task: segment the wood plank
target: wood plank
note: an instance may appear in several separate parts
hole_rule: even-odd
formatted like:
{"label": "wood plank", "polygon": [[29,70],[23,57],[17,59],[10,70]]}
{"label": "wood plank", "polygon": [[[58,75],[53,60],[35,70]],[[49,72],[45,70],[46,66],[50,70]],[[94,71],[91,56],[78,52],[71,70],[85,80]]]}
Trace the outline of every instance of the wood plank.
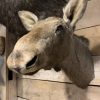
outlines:
{"label": "wood plank", "polygon": [[85,13],[83,17],[77,24],[77,25],[76,29],[79,29],[88,27],[98,25],[100,25],[100,16],[99,18],[100,14],[100,0],[90,0],[88,3],[88,5]]}
{"label": "wood plank", "polygon": [[89,40],[89,47],[93,55],[100,55],[100,26],[95,26],[97,27],[86,28],[88,29],[82,29],[75,32],[75,34],[77,34],[79,36],[83,36]]}
{"label": "wood plank", "polygon": [[64,83],[51,82],[45,81],[34,80],[24,79],[19,79],[18,82],[18,96],[29,99],[30,100],[100,100],[100,87],[89,86],[87,89],[81,89],[75,86],[75,85]]}
{"label": "wood plank", "polygon": [[[6,72],[7,74],[6,63],[6,59],[5,54],[2,56],[0,56],[0,100],[6,100],[6,98],[7,92],[6,94],[7,90],[6,92],[7,86],[7,82],[6,77],[7,79],[7,75]],[[6,37],[6,28],[2,25],[0,23],[0,36],[2,36]]]}
{"label": "wood plank", "polygon": [[[8,82],[7,95],[7,100],[17,100],[17,85],[16,78],[16,74],[11,71],[8,70],[8,75],[9,77]],[[7,30],[6,39],[6,57],[8,57],[12,50],[14,46],[14,44],[17,39],[17,35],[12,33],[9,33]],[[9,49],[8,50],[8,48],[9,48]]]}
{"label": "wood plank", "polygon": [[[44,69],[41,70],[35,74],[33,75],[29,75],[31,76],[27,75],[20,76],[18,77],[31,79],[46,80],[52,81],[63,82],[68,82],[72,83],[63,71],[57,72],[53,69],[49,70],[42,70]],[[95,56],[94,58],[93,56],[94,62],[95,72],[95,76],[94,80],[89,84],[92,85],[100,85],[100,56]]]}
{"label": "wood plank", "polygon": [[[17,85],[16,78],[16,74],[11,71],[8,71],[9,75],[9,80],[10,80],[8,84],[9,84],[8,92],[8,96],[9,100],[17,100]],[[7,31],[6,38],[6,56],[7,58],[13,49],[16,42],[22,35],[23,34],[19,34],[15,32],[16,33],[11,33]],[[8,50],[8,48],[9,48],[9,49]]]}
{"label": "wood plank", "polygon": [[17,94],[16,83],[16,79],[12,79],[14,80],[9,80],[8,85],[8,100],[17,100]]}

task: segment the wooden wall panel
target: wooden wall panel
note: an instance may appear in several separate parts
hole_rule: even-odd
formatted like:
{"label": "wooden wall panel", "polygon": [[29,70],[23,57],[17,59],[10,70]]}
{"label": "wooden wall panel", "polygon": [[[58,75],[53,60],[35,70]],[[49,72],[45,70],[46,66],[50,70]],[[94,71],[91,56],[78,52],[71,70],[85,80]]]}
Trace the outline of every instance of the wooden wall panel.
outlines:
{"label": "wooden wall panel", "polygon": [[75,86],[75,85],[64,83],[51,82],[45,81],[34,80],[24,79],[19,79],[18,82],[18,96],[29,99],[30,100],[100,100],[100,87],[96,87],[90,86],[86,89],[81,89]]}
{"label": "wooden wall panel", "polygon": [[88,39],[89,43],[89,47],[93,55],[95,55],[99,56],[100,54],[100,26],[95,26],[97,27],[92,27],[88,28],[75,31],[75,34],[79,36],[83,36]]}
{"label": "wooden wall panel", "polygon": [[77,22],[77,26],[76,29],[79,29],[93,26],[100,25],[100,0],[88,0],[88,5],[85,13],[83,17],[79,22],[78,24]]}

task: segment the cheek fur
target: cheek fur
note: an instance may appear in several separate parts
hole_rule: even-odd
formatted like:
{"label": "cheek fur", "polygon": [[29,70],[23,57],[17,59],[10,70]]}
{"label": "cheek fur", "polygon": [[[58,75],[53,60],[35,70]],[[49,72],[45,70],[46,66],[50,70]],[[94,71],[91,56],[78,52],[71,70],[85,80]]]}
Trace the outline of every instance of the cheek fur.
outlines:
{"label": "cheek fur", "polygon": [[48,42],[49,44],[51,39],[49,38],[46,39],[40,39],[37,44],[36,47],[39,52],[43,52],[46,47],[48,44]]}

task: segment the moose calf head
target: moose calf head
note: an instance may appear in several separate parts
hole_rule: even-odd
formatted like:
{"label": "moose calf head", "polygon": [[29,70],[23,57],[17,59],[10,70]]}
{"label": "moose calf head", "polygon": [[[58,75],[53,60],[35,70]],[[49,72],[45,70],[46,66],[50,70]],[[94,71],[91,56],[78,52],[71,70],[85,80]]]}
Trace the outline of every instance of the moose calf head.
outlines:
{"label": "moose calf head", "polygon": [[[38,21],[38,17],[32,13],[27,11],[19,11],[19,16],[25,28],[30,32],[19,39],[16,44],[13,50],[8,58],[7,63],[9,68],[15,72],[22,74],[27,74],[33,72],[35,72],[42,68],[48,69],[48,67],[57,67],[55,66],[61,67],[73,82],[77,85],[83,88],[85,88],[93,78],[93,71],[94,73],[93,65],[90,54],[87,47],[86,47],[82,41],[75,36],[73,36],[73,28],[76,23],[80,18],[82,15],[84,11],[83,9],[86,8],[86,3],[88,1],[84,0],[70,0],[68,4],[63,10],[64,14],[63,19],[62,18],[54,17],[49,17],[43,20]],[[69,17],[71,16],[71,12],[73,14],[71,20]],[[77,1],[78,2],[73,2],[73,1]],[[82,7],[80,10],[79,7]],[[85,3],[82,1],[87,1],[85,2]],[[89,70],[89,72],[86,71]],[[75,13],[74,11],[75,8]],[[66,19],[65,17],[66,15]],[[69,22],[70,20],[70,24]],[[86,78],[87,76],[87,80]]]}
{"label": "moose calf head", "polygon": [[[25,72],[25,70],[31,71],[31,68],[33,72],[34,71],[37,69],[39,69],[44,66],[48,65],[49,67],[49,64],[54,65],[64,59],[64,56],[70,52],[70,46],[72,37],[72,33],[71,28],[73,28],[78,20],[80,19],[84,12],[85,7],[86,9],[87,0],[69,0],[68,4],[63,8],[63,18],[51,17],[44,20],[38,21],[39,20],[37,16],[34,14],[28,11],[19,11],[18,14],[25,28],[30,32],[24,36],[20,39],[19,39],[14,48],[7,61],[8,67],[13,70],[24,74]],[[33,66],[34,66],[34,70],[33,71]],[[66,53],[65,51],[66,48]],[[36,67],[37,66],[39,67]]]}
{"label": "moose calf head", "polygon": [[[50,17],[44,20],[40,21],[39,21],[35,24],[32,26],[32,30],[29,26],[29,28],[31,31],[27,34],[23,36],[23,37],[19,39],[15,46],[13,51],[10,55],[8,59],[8,64],[9,68],[15,71],[23,74],[36,71],[43,67],[50,66],[55,66],[64,60],[67,55],[69,54],[70,50],[70,45],[71,37],[72,33],[71,30],[67,24],[63,19],[54,17]],[[24,12],[20,12],[20,14],[22,13]],[[65,49],[67,50],[65,53]],[[28,24],[27,27],[28,29]]]}

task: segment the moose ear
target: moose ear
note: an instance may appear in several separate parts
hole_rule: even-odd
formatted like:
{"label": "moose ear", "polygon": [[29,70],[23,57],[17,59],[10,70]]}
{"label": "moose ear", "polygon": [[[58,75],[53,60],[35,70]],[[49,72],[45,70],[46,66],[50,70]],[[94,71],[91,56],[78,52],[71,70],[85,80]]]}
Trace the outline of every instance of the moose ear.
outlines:
{"label": "moose ear", "polygon": [[21,20],[21,21],[26,29],[26,30],[31,31],[33,27],[34,23],[36,23],[38,20],[37,16],[31,12],[27,11],[19,11],[18,13],[19,17]]}
{"label": "moose ear", "polygon": [[81,19],[81,18],[83,15],[85,11],[87,4],[88,0],[69,0],[68,4],[63,8],[63,18],[65,21],[66,22],[70,21],[72,27],[74,27],[78,20]]}

